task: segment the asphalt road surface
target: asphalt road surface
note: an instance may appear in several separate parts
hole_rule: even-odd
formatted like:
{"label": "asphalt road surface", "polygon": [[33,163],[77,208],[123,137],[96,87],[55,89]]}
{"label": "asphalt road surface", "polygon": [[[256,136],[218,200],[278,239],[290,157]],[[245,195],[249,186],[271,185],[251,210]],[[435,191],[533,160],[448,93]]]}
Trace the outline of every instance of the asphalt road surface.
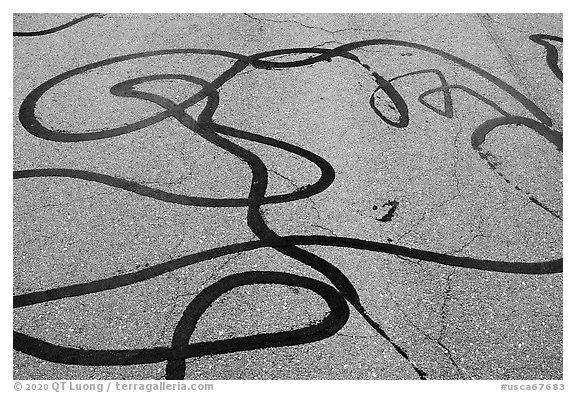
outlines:
{"label": "asphalt road surface", "polygon": [[562,379],[562,216],[562,15],[552,14],[15,14],[13,20],[14,313],[13,377],[19,379]]}

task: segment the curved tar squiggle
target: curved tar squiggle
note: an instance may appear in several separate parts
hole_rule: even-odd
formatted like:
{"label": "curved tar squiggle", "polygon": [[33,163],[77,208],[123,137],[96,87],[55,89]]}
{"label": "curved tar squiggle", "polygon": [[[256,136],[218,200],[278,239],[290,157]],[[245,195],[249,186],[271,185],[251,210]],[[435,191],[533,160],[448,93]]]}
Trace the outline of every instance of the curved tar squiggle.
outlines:
{"label": "curved tar squiggle", "polygon": [[22,32],[13,32],[13,36],[25,37],[46,35],[54,33],[60,31],[78,23],[90,18],[94,17],[98,17],[102,14],[95,13],[91,13],[74,19],[68,22],[58,26],[51,28],[38,31]]}
{"label": "curved tar squiggle", "polygon": [[544,34],[534,34],[529,37],[532,41],[538,44],[543,46],[546,50],[546,55],[547,63],[550,69],[559,80],[563,82],[563,71],[559,67],[558,62],[559,58],[558,49],[552,44],[547,41],[563,42],[563,38],[556,36]]}

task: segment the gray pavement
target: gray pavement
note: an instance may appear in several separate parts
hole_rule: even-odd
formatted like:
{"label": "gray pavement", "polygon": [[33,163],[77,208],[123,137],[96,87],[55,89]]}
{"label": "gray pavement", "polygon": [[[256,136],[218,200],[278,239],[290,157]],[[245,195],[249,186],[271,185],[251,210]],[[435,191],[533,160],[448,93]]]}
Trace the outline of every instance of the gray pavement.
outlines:
{"label": "gray pavement", "polygon": [[[98,14],[78,20],[84,14],[14,14],[14,28],[14,39],[14,219],[14,371],[14,379],[552,379],[563,379],[562,226],[562,82],[556,69],[562,70],[562,14]],[[112,94],[110,89],[121,82],[153,75],[162,76],[132,83],[140,98]],[[176,107],[195,95],[197,101]]]}

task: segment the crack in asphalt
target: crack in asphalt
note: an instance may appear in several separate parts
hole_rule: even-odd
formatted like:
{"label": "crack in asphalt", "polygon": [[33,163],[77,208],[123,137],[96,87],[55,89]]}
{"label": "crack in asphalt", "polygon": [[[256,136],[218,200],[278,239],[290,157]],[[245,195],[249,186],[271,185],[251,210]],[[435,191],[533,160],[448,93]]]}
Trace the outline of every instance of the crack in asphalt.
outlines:
{"label": "crack in asphalt", "polygon": [[[428,24],[430,20],[441,15],[439,14],[432,14],[423,22],[414,26],[403,29],[394,29],[390,30],[365,28],[355,28],[351,27],[342,29],[332,30],[317,26],[308,25],[296,20],[286,19],[288,20],[279,20],[255,16],[252,14],[244,13],[245,16],[260,23],[266,22],[282,24],[295,24],[307,29],[318,30],[326,34],[331,34],[333,39],[317,46],[321,46],[328,43],[334,43],[342,46],[345,43],[334,39],[336,35],[341,33],[350,32],[385,33],[406,33],[419,28],[422,29]],[[385,52],[368,48],[358,48],[358,50],[363,50],[371,52]]]}
{"label": "crack in asphalt", "polygon": [[337,234],[329,228],[326,227],[321,225],[312,223],[311,226],[314,227],[324,230],[328,232],[333,236],[337,236]]}
{"label": "crack in asphalt", "polygon": [[[314,212],[317,218],[317,222],[309,224],[312,226],[324,230],[328,232],[334,236],[338,236],[335,232],[329,228],[326,227],[319,223],[319,222],[323,221],[321,217],[320,212],[317,206],[315,201],[310,197],[303,199]],[[270,172],[278,176],[288,182],[293,186],[296,191],[301,187],[297,185],[298,184],[288,177],[273,169],[269,169],[269,173]]]}
{"label": "crack in asphalt", "polygon": [[27,215],[40,210],[57,207],[62,207],[67,206],[80,201],[94,199],[99,196],[104,195],[111,195],[115,193],[115,189],[110,191],[105,191],[94,194],[84,196],[72,199],[59,203],[50,203],[43,205],[27,210],[22,213],[23,215]]}
{"label": "crack in asphalt", "polygon": [[452,291],[453,290],[452,283],[452,279],[456,272],[456,268],[452,268],[450,272],[447,275],[444,280],[445,286],[442,303],[439,314],[440,314],[441,325],[438,334],[438,336],[435,340],[437,344],[441,347],[447,356],[451,363],[456,369],[460,376],[465,376],[461,368],[455,359],[452,351],[448,348],[443,339],[448,326],[446,322],[448,310],[448,305],[451,299]]}
{"label": "crack in asphalt", "polygon": [[530,31],[527,31],[511,26],[496,18],[488,13],[484,13],[486,14],[477,14],[478,17],[485,20],[486,21],[494,23],[515,31],[529,35],[534,33]]}
{"label": "crack in asphalt", "polygon": [[[174,311],[178,305],[178,300],[189,297],[195,297],[206,285],[208,283],[214,280],[221,272],[233,259],[236,259],[245,252],[238,252],[240,253],[233,254],[226,258],[224,262],[220,263],[215,269],[201,284],[196,287],[201,289],[183,293],[177,293],[172,299],[171,305],[168,309],[164,308],[163,313],[169,316],[174,315]],[[164,318],[164,325],[157,339],[156,344],[157,345],[161,342],[166,333],[168,329],[168,325],[170,322],[170,318]],[[254,239],[255,235],[251,238]]]}
{"label": "crack in asphalt", "polygon": [[445,276],[444,281],[444,286],[445,286],[442,303],[439,312],[442,323],[440,330],[438,334],[438,339],[439,341],[445,332],[447,327],[445,322],[447,315],[447,305],[450,299],[449,299],[452,292],[452,278],[455,273],[455,269],[456,268],[452,267],[450,272]]}
{"label": "crack in asphalt", "polygon": [[167,254],[168,256],[168,260],[171,260],[177,257],[177,255],[181,255],[182,253],[178,251],[182,244],[185,242],[184,237],[184,232],[182,228],[183,226],[182,224],[180,229],[181,229],[179,233],[179,239],[175,245],[171,247]]}
{"label": "crack in asphalt", "polygon": [[[455,359],[453,351],[448,347],[444,341],[444,337],[448,326],[446,322],[449,308],[449,304],[452,299],[453,287],[453,278],[456,273],[456,268],[452,267],[450,272],[444,278],[445,287],[441,306],[439,311],[441,323],[437,338],[433,339],[443,350],[452,364],[456,369],[461,377],[465,377],[466,373],[464,371]],[[462,252],[479,237],[486,237],[479,225],[472,237],[462,245],[459,249],[450,251],[451,253],[458,254]]]}
{"label": "crack in asphalt", "polygon": [[320,224],[318,222],[323,221],[321,215],[320,216],[320,211],[317,206],[315,201],[311,198],[310,197],[305,200],[310,201],[310,205],[312,209],[316,214],[317,218],[317,223],[312,223],[311,226],[316,227],[320,229],[322,229],[328,232],[333,236],[338,236],[333,230]]}
{"label": "crack in asphalt", "polygon": [[503,172],[499,168],[499,163],[496,157],[488,151],[488,152],[482,154],[482,155],[486,161],[486,164],[500,176],[503,178],[510,187],[521,193],[528,198],[529,202],[536,205],[546,211],[553,216],[563,222],[563,218],[559,211],[557,211],[552,208],[547,206],[541,202],[534,196],[532,192],[523,189],[517,185],[513,185]]}
{"label": "crack in asphalt", "polygon": [[[448,347],[443,338],[448,327],[446,322],[449,302],[452,294],[452,279],[457,270],[453,267],[445,279],[445,288],[442,302],[439,314],[441,322],[440,329],[437,337],[434,337],[424,331],[413,322],[389,291],[385,287],[384,289],[396,307],[402,314],[407,322],[420,332],[425,337],[440,347],[445,355],[461,377],[465,377],[466,374],[455,358],[453,351]],[[453,139],[453,144],[455,151],[452,169],[452,176],[455,182],[454,186],[458,193],[451,196],[437,205],[438,208],[444,206],[460,197],[465,198],[461,188],[461,181],[458,169],[458,163],[462,162],[463,160],[458,153],[458,141],[459,137],[463,132],[463,128],[460,120],[454,111],[454,118],[456,118],[459,130],[455,135]],[[480,222],[477,229],[471,232],[472,236],[456,250],[451,250],[450,253],[459,253],[469,246],[479,237],[487,237],[481,228],[482,224]],[[427,212],[425,211],[417,221],[413,223],[407,231],[397,238],[397,242],[411,233],[421,236],[416,230],[425,219]],[[413,262],[421,267],[419,261],[414,261],[406,257],[398,256],[400,259]],[[456,69],[454,69],[455,76],[457,77]],[[481,222],[485,220],[480,216]]]}
{"label": "crack in asphalt", "polygon": [[144,180],[140,180],[136,179],[131,181],[137,182],[141,184],[145,184],[166,185],[181,185],[191,176],[195,174],[195,171],[191,171],[189,172],[181,175],[175,179],[162,181],[154,180],[156,181]]}
{"label": "crack in asphalt", "polygon": [[279,172],[272,168],[269,168],[268,171],[280,177],[288,182],[296,189],[298,188],[297,183],[293,181],[293,180]]}
{"label": "crack in asphalt", "polygon": [[355,339],[357,338],[368,339],[372,338],[373,337],[363,335],[359,335],[349,334],[337,332],[335,335],[340,336],[347,337]]}
{"label": "crack in asphalt", "polygon": [[[497,32],[493,29],[491,30],[487,23],[489,21],[493,21],[488,14],[476,14],[477,17],[488,36],[502,56],[520,85],[525,90],[525,95],[539,107],[544,108],[546,113],[553,114],[556,112],[550,108],[549,101],[545,97],[541,97],[536,90],[530,83],[530,79],[522,67],[521,62],[514,59],[511,52],[506,49],[503,40],[499,37]],[[559,126],[558,125],[556,120],[552,119],[555,127]]]}
{"label": "crack in asphalt", "polygon": [[[455,360],[450,349],[441,341],[441,336],[435,337],[429,334],[420,327],[414,323],[410,317],[406,313],[392,294],[386,287],[381,288],[387,293],[388,297],[392,302],[395,306],[398,311],[402,314],[404,320],[427,339],[441,348],[443,352],[450,362],[458,372],[460,376],[464,375],[461,368]],[[442,328],[445,326],[441,326],[441,330]]]}
{"label": "crack in asphalt", "polygon": [[[335,44],[337,46],[343,45],[344,43],[339,41],[333,40],[329,40],[309,47],[312,48],[319,48],[325,45],[331,44]],[[237,75],[238,77],[247,75],[255,71],[261,71],[261,68],[251,68],[240,72]],[[265,70],[268,71],[281,72],[285,72],[289,70],[289,68],[272,68]],[[282,55],[277,55],[273,57],[276,59],[281,59],[289,57],[294,56],[294,54],[286,54]],[[314,64],[304,66],[300,68],[310,68],[314,66]],[[257,18],[252,18],[255,19]],[[333,49],[335,48],[330,48]]]}
{"label": "crack in asphalt", "polygon": [[[464,130],[462,122],[455,107],[453,110],[453,119],[455,119],[458,127],[458,130],[455,134],[452,142],[454,150],[454,156],[452,171],[452,177],[454,178],[456,185],[456,189],[458,193],[458,196],[465,198],[462,193],[461,186],[461,181],[458,175],[458,163],[464,161],[458,157],[460,157],[458,143],[459,137],[463,134]],[[453,70],[455,82],[457,84],[459,84],[458,79],[458,74],[456,69],[456,65],[453,65]]]}
{"label": "crack in asphalt", "polygon": [[317,26],[313,26],[307,25],[299,21],[291,20],[278,20],[260,17],[256,17],[252,14],[244,13],[247,17],[260,22],[266,21],[264,22],[278,23],[282,24],[289,23],[300,25],[302,27],[315,30],[319,30],[326,33],[331,34],[333,36],[339,33],[349,31],[355,31],[378,32],[383,32],[382,30],[378,29],[349,28],[334,30],[325,29],[325,28]]}
{"label": "crack in asphalt", "polygon": [[[425,27],[432,19],[437,18],[444,15],[438,14],[432,14],[423,22],[418,25],[413,26],[405,29],[387,30],[379,30],[380,33],[384,33],[388,34],[391,33],[409,33],[414,30],[419,29],[425,32]],[[360,47],[353,50],[355,50],[367,52],[372,53],[384,53],[388,54],[391,52],[388,50],[384,50],[374,49],[376,47],[368,46],[366,47]],[[347,43],[343,41],[333,41],[339,45],[343,45]]]}
{"label": "crack in asphalt", "polygon": [[[489,27],[485,22],[487,19],[477,14],[477,16],[480,21],[481,26],[483,27],[491,41],[496,47],[504,59],[508,64],[513,73],[517,80],[522,86],[526,92],[530,94],[529,98],[534,102],[534,95],[532,90],[526,81],[528,78],[526,74],[522,68],[514,59],[509,51],[507,51],[500,39],[497,37],[496,32],[492,31]],[[539,103],[536,104],[540,107]]]}

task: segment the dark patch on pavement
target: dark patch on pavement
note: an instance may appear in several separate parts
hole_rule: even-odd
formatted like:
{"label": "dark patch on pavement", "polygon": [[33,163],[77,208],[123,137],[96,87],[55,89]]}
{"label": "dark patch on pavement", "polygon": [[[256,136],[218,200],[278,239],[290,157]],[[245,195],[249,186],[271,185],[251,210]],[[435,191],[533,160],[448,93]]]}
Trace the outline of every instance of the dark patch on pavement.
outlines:
{"label": "dark patch on pavement", "polygon": [[[399,204],[399,202],[395,200],[388,200],[387,202],[382,205],[382,207],[389,207],[388,211],[385,215],[380,218],[376,218],[376,220],[383,222],[390,222],[395,214],[397,208]],[[379,208],[375,205],[374,204],[373,209],[373,210],[377,210]]]}

